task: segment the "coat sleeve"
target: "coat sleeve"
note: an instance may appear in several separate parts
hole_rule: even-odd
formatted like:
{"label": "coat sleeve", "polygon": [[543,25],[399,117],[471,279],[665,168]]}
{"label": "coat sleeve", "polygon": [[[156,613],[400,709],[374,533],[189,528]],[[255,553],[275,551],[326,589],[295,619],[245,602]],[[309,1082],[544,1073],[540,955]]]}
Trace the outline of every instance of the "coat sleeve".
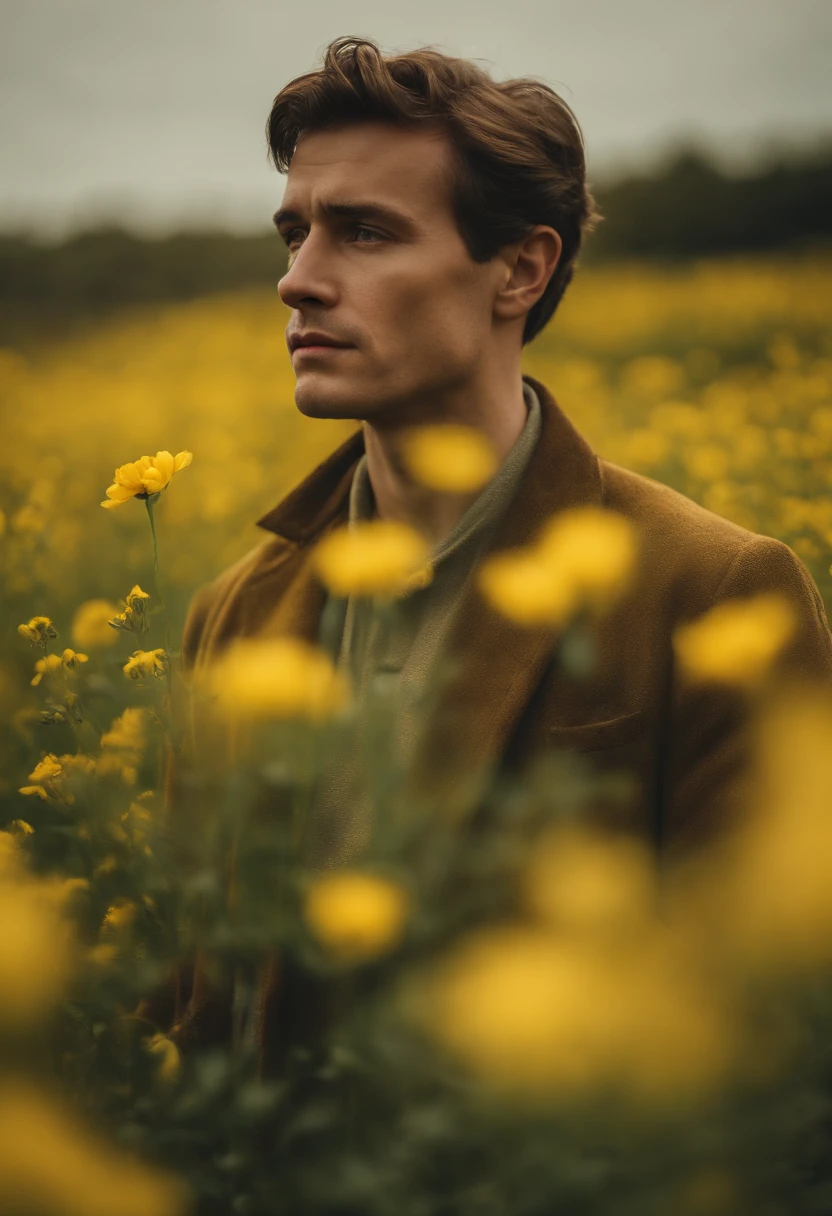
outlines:
{"label": "coat sleeve", "polygon": [[[743,690],[720,684],[690,684],[674,672],[671,681],[671,711],[668,717],[660,821],[657,826],[660,845],[672,853],[683,852],[712,840],[742,816],[748,793],[751,761],[751,699]],[[788,546],[768,537],[755,537],[745,543],[724,574],[711,606],[732,599],[741,599],[765,592],[781,594],[795,610],[795,632],[776,662],[769,687],[774,695],[795,684],[832,687],[832,639],[821,596],[807,568]]]}

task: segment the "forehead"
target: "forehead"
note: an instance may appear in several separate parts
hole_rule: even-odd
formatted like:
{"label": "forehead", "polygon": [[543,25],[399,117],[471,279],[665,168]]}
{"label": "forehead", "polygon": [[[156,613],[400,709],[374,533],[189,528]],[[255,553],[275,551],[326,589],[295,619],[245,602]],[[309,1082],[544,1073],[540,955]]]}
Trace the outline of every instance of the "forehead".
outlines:
{"label": "forehead", "polygon": [[374,202],[391,204],[418,220],[436,216],[438,209],[450,213],[448,180],[450,163],[450,144],[444,132],[435,128],[414,129],[375,122],[363,122],[332,127],[303,136],[297,146],[288,171],[283,207],[310,208],[318,201],[359,195]]}

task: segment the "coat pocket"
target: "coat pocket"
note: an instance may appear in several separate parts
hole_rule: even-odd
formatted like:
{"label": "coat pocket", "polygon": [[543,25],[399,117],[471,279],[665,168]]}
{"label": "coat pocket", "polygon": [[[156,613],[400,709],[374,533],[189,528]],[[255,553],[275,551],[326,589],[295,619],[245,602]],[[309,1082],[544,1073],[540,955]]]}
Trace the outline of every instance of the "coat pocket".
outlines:
{"label": "coat pocket", "polygon": [[644,732],[646,721],[645,711],[636,711],[605,721],[577,725],[552,727],[547,730],[548,744],[555,749],[585,752],[600,752],[627,744],[639,738]]}

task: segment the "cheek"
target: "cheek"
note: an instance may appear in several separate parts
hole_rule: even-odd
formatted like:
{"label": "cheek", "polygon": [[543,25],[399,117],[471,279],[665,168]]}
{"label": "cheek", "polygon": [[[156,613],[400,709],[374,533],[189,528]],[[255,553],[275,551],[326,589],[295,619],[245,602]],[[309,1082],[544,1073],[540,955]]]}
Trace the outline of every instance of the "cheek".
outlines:
{"label": "cheek", "polygon": [[374,319],[372,341],[379,351],[403,351],[412,358],[421,358],[426,352],[435,355],[438,351],[464,353],[467,349],[480,344],[488,324],[486,293],[481,277],[469,265],[444,265],[432,268],[426,267],[385,275],[383,280],[368,284],[364,294],[366,320]]}

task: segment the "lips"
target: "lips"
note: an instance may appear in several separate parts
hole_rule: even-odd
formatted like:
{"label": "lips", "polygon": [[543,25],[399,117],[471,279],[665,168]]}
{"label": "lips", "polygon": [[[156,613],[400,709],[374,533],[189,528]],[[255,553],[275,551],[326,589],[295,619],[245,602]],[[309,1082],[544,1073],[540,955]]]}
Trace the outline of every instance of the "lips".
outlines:
{"label": "lips", "polygon": [[313,331],[291,335],[288,340],[290,353],[294,353],[296,350],[309,347],[329,347],[337,349],[345,349],[349,344],[340,342],[324,334]]}

